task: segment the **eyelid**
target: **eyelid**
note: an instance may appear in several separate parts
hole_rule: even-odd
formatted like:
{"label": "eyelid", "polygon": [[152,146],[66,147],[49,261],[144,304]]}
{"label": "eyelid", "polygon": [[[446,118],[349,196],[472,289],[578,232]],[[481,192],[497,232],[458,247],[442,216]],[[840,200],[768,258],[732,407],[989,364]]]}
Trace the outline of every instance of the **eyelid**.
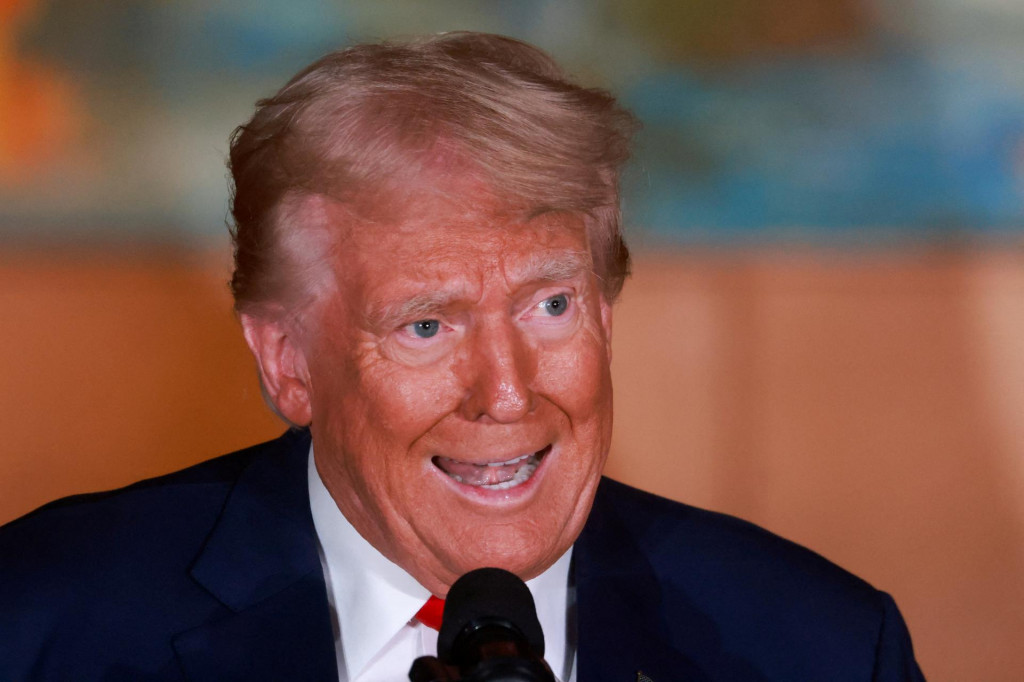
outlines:
{"label": "eyelid", "polygon": [[[396,327],[385,339],[385,345],[391,358],[401,363],[416,366],[434,362],[449,351],[458,338],[458,330],[440,316],[421,317]],[[415,333],[412,326],[427,321],[438,322],[438,329],[432,336],[422,337]]]}

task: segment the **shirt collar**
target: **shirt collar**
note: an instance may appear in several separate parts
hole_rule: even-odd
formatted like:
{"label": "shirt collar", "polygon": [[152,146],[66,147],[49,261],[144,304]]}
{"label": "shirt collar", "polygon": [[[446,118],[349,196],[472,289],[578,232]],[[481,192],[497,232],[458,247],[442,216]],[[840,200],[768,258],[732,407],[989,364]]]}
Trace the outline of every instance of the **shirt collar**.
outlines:
{"label": "shirt collar", "polygon": [[[410,575],[383,555],[360,535],[340,511],[320,477],[316,468],[311,444],[308,463],[308,480],[311,510],[325,565],[325,572],[340,632],[340,644],[350,679],[359,673],[415,615],[431,594]],[[569,593],[570,549],[543,573],[526,583],[534,598],[540,623],[545,636],[545,658],[559,679],[567,679],[575,654],[568,618],[571,597]]]}
{"label": "shirt collar", "polygon": [[430,595],[414,578],[384,556],[360,535],[339,510],[316,470],[311,446],[309,461],[309,482],[311,511],[327,567],[346,665],[350,679],[359,673],[370,661],[414,616]]}

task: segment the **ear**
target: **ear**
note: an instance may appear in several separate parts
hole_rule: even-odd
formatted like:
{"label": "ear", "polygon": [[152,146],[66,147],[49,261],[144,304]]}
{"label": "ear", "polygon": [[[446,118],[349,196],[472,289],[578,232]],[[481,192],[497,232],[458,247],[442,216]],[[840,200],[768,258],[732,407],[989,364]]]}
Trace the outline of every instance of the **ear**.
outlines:
{"label": "ear", "polygon": [[609,364],[612,359],[612,322],[613,304],[609,302],[603,293],[599,295],[600,305],[601,320],[604,331],[606,347],[606,352]]}
{"label": "ear", "polygon": [[267,319],[243,313],[240,317],[246,341],[257,363],[264,393],[282,417],[293,424],[300,426],[307,426],[312,420],[311,399],[311,389],[307,364],[301,347],[296,336],[287,324],[276,319]]}

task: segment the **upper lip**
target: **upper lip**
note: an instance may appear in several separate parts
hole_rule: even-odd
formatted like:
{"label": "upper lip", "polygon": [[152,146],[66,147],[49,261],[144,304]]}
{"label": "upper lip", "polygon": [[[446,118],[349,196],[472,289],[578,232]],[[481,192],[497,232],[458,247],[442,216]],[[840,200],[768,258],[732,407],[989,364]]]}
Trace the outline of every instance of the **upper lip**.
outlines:
{"label": "upper lip", "polygon": [[478,466],[496,466],[510,463],[516,460],[538,454],[548,450],[551,444],[547,444],[539,448],[519,450],[509,454],[482,458],[478,456],[464,458],[440,454],[436,454],[434,458],[456,462],[462,464],[470,464]]}

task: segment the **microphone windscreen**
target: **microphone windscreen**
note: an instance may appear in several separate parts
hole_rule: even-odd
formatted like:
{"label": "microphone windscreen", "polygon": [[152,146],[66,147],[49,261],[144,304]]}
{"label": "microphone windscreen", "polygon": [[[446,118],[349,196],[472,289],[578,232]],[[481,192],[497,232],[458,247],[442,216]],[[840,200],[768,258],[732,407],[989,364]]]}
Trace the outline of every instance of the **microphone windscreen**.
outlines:
{"label": "microphone windscreen", "polygon": [[488,624],[506,625],[519,631],[539,658],[544,656],[544,637],[537,615],[533,597],[525,583],[513,573],[497,568],[481,568],[466,573],[453,584],[446,597],[442,624],[438,638],[438,657],[443,661],[448,661],[455,641],[467,627]]}

